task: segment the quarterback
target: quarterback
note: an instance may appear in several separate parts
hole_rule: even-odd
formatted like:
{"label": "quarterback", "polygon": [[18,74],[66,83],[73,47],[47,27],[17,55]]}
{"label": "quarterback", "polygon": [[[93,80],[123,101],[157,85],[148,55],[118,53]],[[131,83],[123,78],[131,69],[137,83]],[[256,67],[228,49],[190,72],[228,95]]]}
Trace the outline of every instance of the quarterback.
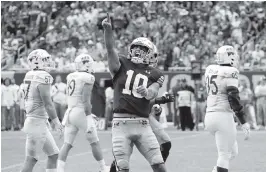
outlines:
{"label": "quarterback", "polygon": [[229,166],[229,162],[237,155],[238,151],[238,147],[236,139],[236,128],[234,120],[234,115],[236,115],[242,125],[242,128],[245,134],[245,139],[249,139],[250,129],[249,125],[244,118],[245,114],[243,110],[243,107],[240,103],[239,93],[238,86],[239,85],[238,81],[239,73],[238,69],[239,57],[235,49],[231,46],[226,45],[221,47],[217,51],[216,56],[216,60],[219,65],[211,65],[206,68],[205,74],[205,78],[208,97],[207,98],[207,106],[205,120],[205,125],[207,130],[211,132],[215,136],[216,144],[218,152],[218,156],[217,165],[214,167],[213,172],[228,172]]}
{"label": "quarterback", "polygon": [[133,150],[133,146],[135,145],[143,156],[144,156],[151,166],[154,172],[164,172],[166,171],[163,159],[160,150],[160,146],[149,124],[150,101],[156,97],[159,89],[162,85],[164,80],[163,74],[158,70],[151,66],[156,59],[154,59],[154,46],[152,42],[146,38],[141,37],[134,40],[133,41],[130,46],[127,58],[119,58],[115,50],[114,45],[115,42],[113,36],[112,28],[109,15],[107,13],[107,19],[103,20],[102,24],[104,29],[105,42],[107,50],[108,58],[109,70],[113,80],[114,88],[114,99],[112,135],[113,153],[117,165],[118,171],[125,172],[129,172],[129,160]]}
{"label": "quarterback", "polygon": [[65,164],[68,154],[73,145],[76,136],[79,130],[81,130],[86,133],[86,137],[90,144],[92,149],[93,156],[98,162],[100,166],[100,172],[106,172],[110,170],[105,166],[105,162],[103,156],[100,146],[95,123],[91,114],[91,93],[94,85],[95,77],[91,74],[93,71],[93,60],[91,56],[87,54],[81,54],[75,58],[76,72],[70,73],[67,77],[67,93],[68,97],[67,100],[68,108],[66,112],[62,123],[65,127],[64,138],[64,143],[61,149],[59,154],[57,172],[64,172]]}
{"label": "quarterback", "polygon": [[25,102],[26,118],[23,130],[27,134],[26,143],[26,158],[21,172],[32,172],[35,165],[38,159],[39,153],[43,150],[48,157],[46,169],[46,172],[56,172],[57,161],[59,150],[52,135],[51,134],[48,128],[48,117],[52,120],[53,127],[62,134],[63,128],[58,118],[50,95],[51,89],[51,85],[53,81],[53,77],[46,71],[51,67],[51,58],[50,54],[46,51],[42,49],[38,49],[31,52],[28,57],[28,61],[30,66],[32,70],[26,73],[24,80],[24,85],[23,89]]}

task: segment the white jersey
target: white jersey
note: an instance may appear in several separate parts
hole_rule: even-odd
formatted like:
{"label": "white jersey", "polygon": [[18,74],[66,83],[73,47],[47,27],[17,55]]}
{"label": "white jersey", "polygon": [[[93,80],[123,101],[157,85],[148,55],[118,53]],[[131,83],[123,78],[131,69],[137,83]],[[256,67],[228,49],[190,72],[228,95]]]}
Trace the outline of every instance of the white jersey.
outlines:
{"label": "white jersey", "polygon": [[230,106],[228,99],[227,90],[225,89],[229,86],[233,86],[237,88],[238,88],[238,80],[239,72],[236,68],[228,66],[212,65],[211,65],[206,68],[205,75],[206,88],[208,96],[207,99],[207,112],[233,112]]}
{"label": "white jersey", "polygon": [[84,104],[82,99],[83,89],[85,84],[93,85],[95,81],[95,77],[91,74],[84,72],[72,72],[74,73],[70,73],[67,77],[67,92],[68,98],[67,100],[68,104],[68,108],[79,107],[80,107],[84,108]]}
{"label": "white jersey", "polygon": [[45,109],[44,104],[40,95],[39,88],[38,90],[38,85],[43,84],[51,85],[53,82],[53,78],[48,72],[44,71],[30,71],[26,73],[24,80],[23,90],[24,94],[24,99],[26,114],[27,118],[28,117],[47,118],[48,120],[48,115]]}

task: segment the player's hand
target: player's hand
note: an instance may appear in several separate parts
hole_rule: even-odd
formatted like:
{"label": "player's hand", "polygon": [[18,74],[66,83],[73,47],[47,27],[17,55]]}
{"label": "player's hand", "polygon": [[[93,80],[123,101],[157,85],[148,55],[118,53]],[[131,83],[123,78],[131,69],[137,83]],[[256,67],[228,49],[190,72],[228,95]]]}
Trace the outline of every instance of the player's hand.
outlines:
{"label": "player's hand", "polygon": [[62,138],[63,136],[64,127],[60,122],[58,118],[56,118],[52,120],[52,123],[54,127],[53,127],[55,131],[57,131],[59,135],[59,138]]}
{"label": "player's hand", "polygon": [[250,136],[250,125],[247,123],[246,123],[242,125],[242,129],[244,132],[245,136],[244,140],[248,140]]}
{"label": "player's hand", "polygon": [[108,29],[112,28],[111,21],[109,13],[107,13],[107,18],[106,18],[102,21],[102,25],[104,29]]}
{"label": "player's hand", "polygon": [[163,96],[161,96],[165,98],[165,103],[172,102],[174,102],[175,98],[176,97],[172,94],[166,94]]}
{"label": "player's hand", "polygon": [[146,97],[148,94],[148,89],[144,86],[142,85],[136,88],[137,94],[138,92],[141,96]]}

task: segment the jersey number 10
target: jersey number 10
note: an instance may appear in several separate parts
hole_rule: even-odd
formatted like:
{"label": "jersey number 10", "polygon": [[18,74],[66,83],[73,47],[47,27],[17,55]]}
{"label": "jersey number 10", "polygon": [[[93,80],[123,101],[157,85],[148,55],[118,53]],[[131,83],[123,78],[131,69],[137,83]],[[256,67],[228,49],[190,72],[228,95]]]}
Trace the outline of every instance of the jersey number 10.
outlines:
{"label": "jersey number 10", "polygon": [[147,87],[148,81],[148,77],[140,73],[139,73],[135,76],[132,90],[130,90],[130,87],[134,72],[133,70],[128,70],[126,74],[127,74],[127,78],[126,80],[125,87],[122,91],[123,94],[127,94],[129,95],[133,94],[134,97],[139,98],[143,98],[143,96],[142,96],[138,93],[137,93],[136,89],[139,85],[140,81],[141,78],[143,81],[143,86]]}
{"label": "jersey number 10", "polygon": [[[210,90],[212,95],[216,95],[218,92],[218,87],[215,80],[217,77],[217,75],[209,75],[211,76],[207,76],[206,79],[207,93],[209,94]],[[214,85],[213,86],[213,87],[210,86]]]}

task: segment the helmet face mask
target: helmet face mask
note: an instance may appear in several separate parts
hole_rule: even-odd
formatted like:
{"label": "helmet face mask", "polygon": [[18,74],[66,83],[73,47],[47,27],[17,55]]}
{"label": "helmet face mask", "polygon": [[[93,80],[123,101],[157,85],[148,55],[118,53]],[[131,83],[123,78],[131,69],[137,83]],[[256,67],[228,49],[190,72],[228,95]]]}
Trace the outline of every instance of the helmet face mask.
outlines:
{"label": "helmet face mask", "polygon": [[77,56],[75,60],[76,70],[77,71],[82,71],[90,73],[93,73],[93,62],[94,62],[91,56],[87,54],[82,54],[78,56]]}
{"label": "helmet face mask", "polygon": [[147,38],[141,37],[136,39],[134,39],[129,48],[128,59],[130,59],[133,63],[138,64],[145,64],[149,65],[150,64],[150,60],[153,56],[153,43],[149,40]]}
{"label": "helmet face mask", "polygon": [[55,64],[52,60],[51,56],[46,50],[40,49],[39,49],[32,51],[28,56],[28,62],[32,70],[44,70],[48,72],[53,69],[55,68]]}

